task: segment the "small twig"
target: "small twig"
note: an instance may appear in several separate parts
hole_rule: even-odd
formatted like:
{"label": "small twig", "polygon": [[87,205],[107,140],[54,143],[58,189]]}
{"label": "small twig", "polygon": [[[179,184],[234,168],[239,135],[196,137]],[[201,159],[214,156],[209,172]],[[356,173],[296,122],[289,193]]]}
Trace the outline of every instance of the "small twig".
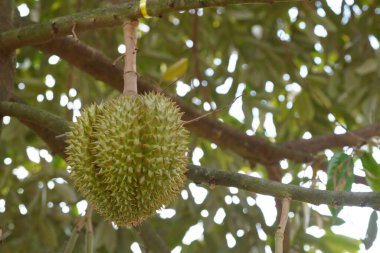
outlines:
{"label": "small twig", "polygon": [[75,228],[72,232],[71,236],[64,250],[64,253],[69,253],[73,252],[75,246],[78,238],[79,236],[79,234],[77,230]]}
{"label": "small twig", "polygon": [[89,205],[86,212],[86,249],[86,253],[93,253],[93,233],[92,216],[93,208],[89,203]]}
{"label": "small twig", "polygon": [[61,134],[54,137],[57,139],[59,139],[67,137],[68,133],[63,133],[65,134]]}
{"label": "small twig", "polygon": [[194,67],[193,72],[194,70],[194,75],[200,82],[202,79],[202,77],[199,64],[198,49],[198,16],[197,12],[198,10],[196,9],[192,19],[192,38],[193,44],[192,51],[192,55]]}
{"label": "small twig", "polygon": [[77,221],[75,226],[73,230],[69,240],[65,248],[64,253],[72,253],[76,244],[77,240],[79,236],[79,234],[83,227],[85,223],[85,217],[86,216],[82,217]]}
{"label": "small twig", "polygon": [[[195,9],[195,13],[193,14],[192,23],[192,37],[193,45],[192,50],[193,68],[193,72],[194,76],[198,79],[200,83],[202,82],[203,78],[202,71],[201,73],[200,66],[199,53],[198,44],[199,38],[198,40],[199,32],[199,22],[198,9]],[[200,93],[203,99],[207,101],[210,101],[210,97],[208,91],[204,86],[200,85]]]}
{"label": "small twig", "polygon": [[196,88],[193,83],[193,79],[191,79],[190,84],[191,91],[192,90]]}
{"label": "small twig", "polygon": [[179,81],[183,76],[178,77],[175,81],[174,81],[169,84],[164,88],[160,91],[163,92],[164,92],[170,87]]}
{"label": "small twig", "polygon": [[[335,123],[341,127],[346,131],[346,133],[350,135],[358,140],[363,142],[366,143],[369,141],[365,139],[358,135],[357,135],[354,133],[348,130],[349,129],[337,120],[335,120]],[[336,118],[335,115],[334,117]]]}
{"label": "small twig", "polygon": [[282,208],[280,221],[275,236],[275,253],[283,253],[283,244],[284,234],[288,218],[289,208],[291,200],[291,197],[285,197],[282,201]]}
{"label": "small twig", "polygon": [[117,62],[121,60],[122,58],[126,56],[125,52],[124,54],[119,55],[112,63],[113,66],[115,66]]}
{"label": "small twig", "polygon": [[71,31],[73,36],[76,41],[79,41],[79,39],[75,31],[76,27],[76,21],[75,23],[74,21],[73,26]]}
{"label": "small twig", "polygon": [[[86,214],[78,219],[73,230],[69,240],[64,250],[64,253],[69,253],[73,252],[75,246],[80,233],[84,226],[86,225],[87,232],[86,241],[86,253],[92,253],[93,251],[92,240],[93,242],[93,238],[92,217],[92,213],[93,209],[91,205],[89,204],[86,211]],[[89,231],[91,231],[91,235],[89,239]],[[92,250],[92,251],[88,251],[89,249]],[[88,246],[91,245],[90,247]]]}
{"label": "small twig", "polygon": [[208,116],[219,112],[223,110],[228,107],[232,106],[236,101],[238,99],[243,96],[243,94],[239,96],[234,99],[231,103],[224,106],[215,110],[200,116],[201,117],[198,117],[194,119],[187,121],[184,122],[184,125],[192,123]]}

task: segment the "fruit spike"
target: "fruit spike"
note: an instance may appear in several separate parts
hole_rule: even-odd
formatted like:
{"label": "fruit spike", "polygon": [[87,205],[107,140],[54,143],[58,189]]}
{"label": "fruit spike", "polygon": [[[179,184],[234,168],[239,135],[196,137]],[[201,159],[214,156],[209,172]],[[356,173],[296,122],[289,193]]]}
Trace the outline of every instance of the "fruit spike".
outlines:
{"label": "fruit spike", "polygon": [[68,156],[67,163],[72,168],[70,176],[75,186],[102,216],[120,226],[136,225],[151,215],[157,210],[169,204],[176,199],[183,184],[188,161],[187,155],[188,147],[188,131],[183,127],[182,114],[172,101],[160,94],[150,93],[133,97],[127,96],[121,96],[99,105],[93,105],[83,110],[77,123],[72,125],[68,140],[66,152]]}

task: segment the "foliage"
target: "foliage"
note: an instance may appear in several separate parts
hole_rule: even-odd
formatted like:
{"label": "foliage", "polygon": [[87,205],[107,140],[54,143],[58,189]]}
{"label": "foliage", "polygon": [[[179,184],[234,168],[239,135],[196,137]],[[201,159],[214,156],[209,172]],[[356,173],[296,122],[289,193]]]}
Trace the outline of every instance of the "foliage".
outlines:
{"label": "foliage", "polygon": [[[353,167],[353,162],[352,158],[348,155],[344,153],[336,153],[331,159],[328,164],[327,170],[328,180],[326,186],[327,190],[334,191],[350,191],[354,180]],[[332,213],[334,218],[337,216],[341,209],[342,208],[329,207]]]}
{"label": "foliage", "polygon": [[[340,11],[331,9],[326,1],[309,1],[294,3],[254,4],[202,9],[169,14],[157,19],[141,20],[139,35],[138,72],[144,79],[149,80],[197,110],[205,112],[226,106],[239,96],[231,110],[225,109],[209,116],[218,119],[238,130],[278,143],[342,131],[343,126],[350,131],[378,121],[380,117],[380,66],[380,6],[377,0],[343,1]],[[0,246],[0,252],[62,252],[73,230],[84,200],[67,180],[66,165],[62,157],[49,153],[49,148],[41,139],[17,120],[5,117],[0,140],[0,228],[3,240]],[[171,249],[180,246],[183,252],[264,252],[274,245],[275,217],[270,221],[260,199],[262,196],[232,188],[199,186],[189,181],[178,201],[167,208],[175,210],[175,215],[169,218],[158,214],[148,220],[150,224]],[[117,95],[115,90],[53,55],[44,54],[33,47],[17,48],[17,65],[14,95],[23,102],[46,110],[70,121],[79,114],[79,109]],[[281,161],[281,177],[286,183],[324,189],[337,189],[342,184],[329,184],[335,180],[345,184],[340,190],[349,191],[357,175],[353,175],[354,160],[360,159],[369,185],[375,192],[379,190],[379,167],[372,155],[378,144],[369,142],[364,147],[334,148],[335,155],[331,158],[331,150],[316,154],[316,160],[309,164],[302,164],[289,160]],[[358,252],[360,241],[334,234],[331,230],[332,217],[319,213],[305,204],[292,202],[289,241],[292,252]],[[205,167],[244,172],[248,174],[273,179],[272,175],[265,165],[245,160],[231,150],[223,149],[205,139],[192,135],[190,146],[193,163],[199,162]],[[98,253],[128,252],[138,244],[143,251],[144,245],[133,229],[116,229],[94,213],[93,219],[95,248]],[[77,1],[17,0],[17,6],[27,5],[31,12],[25,19],[37,22],[46,21],[75,12],[107,6],[109,1]],[[122,32],[119,27],[77,34],[80,41],[99,50],[112,59],[116,59],[122,50]],[[187,244],[183,239],[189,228],[197,224],[203,228],[203,239]],[[375,211],[371,217],[366,238],[362,238],[367,248],[371,247],[377,232]],[[325,235],[319,239],[307,233],[304,228],[319,226],[325,230]],[[85,236],[81,231],[74,252],[84,252]],[[334,222],[339,225],[345,222],[337,216]],[[200,192],[207,192],[204,200],[199,199]],[[342,165],[342,160],[349,160],[350,166]],[[321,180],[328,171],[328,182]],[[272,216],[276,215],[274,204]]]}

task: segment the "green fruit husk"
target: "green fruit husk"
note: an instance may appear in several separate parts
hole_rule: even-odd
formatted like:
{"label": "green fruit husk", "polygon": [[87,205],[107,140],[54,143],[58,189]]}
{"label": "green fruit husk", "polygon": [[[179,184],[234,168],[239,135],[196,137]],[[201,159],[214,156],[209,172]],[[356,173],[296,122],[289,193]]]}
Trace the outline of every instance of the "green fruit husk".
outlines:
{"label": "green fruit husk", "polygon": [[71,169],[70,175],[74,185],[97,211],[108,220],[115,222],[119,226],[125,226],[136,225],[176,199],[184,183],[184,174],[187,170],[188,132],[183,126],[182,115],[176,105],[169,99],[160,94],[150,93],[133,97],[127,96],[121,96],[99,105],[92,105],[83,110],[77,122],[72,125],[67,142],[67,162]]}

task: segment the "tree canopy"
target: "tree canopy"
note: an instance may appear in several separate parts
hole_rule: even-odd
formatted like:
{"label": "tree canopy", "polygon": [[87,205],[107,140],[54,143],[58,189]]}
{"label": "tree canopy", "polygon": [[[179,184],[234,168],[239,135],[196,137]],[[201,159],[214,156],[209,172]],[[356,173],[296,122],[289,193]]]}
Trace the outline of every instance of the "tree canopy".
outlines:
{"label": "tree canopy", "polygon": [[[283,199],[291,198],[283,245],[285,252],[374,252],[378,227],[377,216],[380,209],[380,111],[380,4],[378,0],[312,1],[255,0],[87,1],[6,0],[0,3],[0,114],[2,121],[0,140],[0,252],[85,252],[86,242],[93,233],[94,252],[104,253],[125,252],[275,252],[275,234],[282,216]],[[118,96],[123,87],[123,61],[120,56],[126,52],[121,24],[129,19],[139,19],[137,69],[139,93],[154,91],[163,93],[174,101],[183,113],[186,128],[190,131],[189,160],[186,185],[176,201],[136,227],[118,228],[94,212],[85,214],[87,203],[71,184],[65,161],[65,134],[80,115],[81,108]],[[360,210],[369,215],[356,218],[368,228],[360,239],[338,234],[334,228],[348,222],[341,213]],[[146,13],[142,14],[141,2],[146,2]]]}

